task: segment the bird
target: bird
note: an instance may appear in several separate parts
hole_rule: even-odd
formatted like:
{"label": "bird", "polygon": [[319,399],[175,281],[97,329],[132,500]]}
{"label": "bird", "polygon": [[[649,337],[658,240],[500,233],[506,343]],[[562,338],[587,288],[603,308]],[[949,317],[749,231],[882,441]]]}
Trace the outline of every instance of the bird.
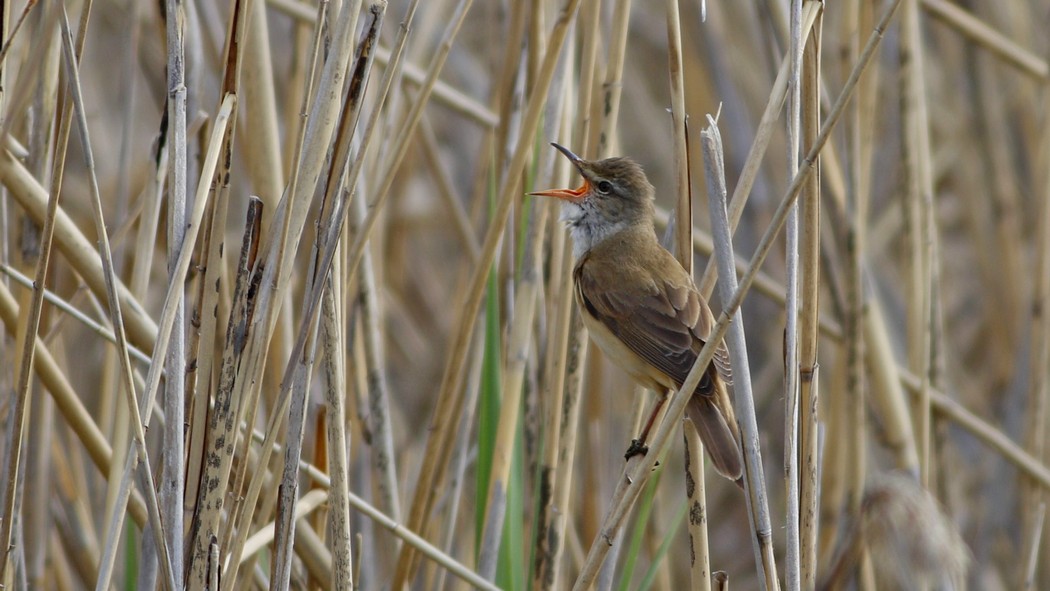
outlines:
{"label": "bird", "polygon": [[[625,156],[591,161],[582,158],[560,144],[551,144],[573,163],[584,180],[580,188],[534,191],[529,195],[558,198],[562,203],[561,220],[566,223],[572,239],[574,260],[573,279],[575,300],[591,339],[617,365],[624,369],[637,383],[661,396],[639,437],[632,441],[625,458],[647,452],[646,440],[657,414],[669,394],[682,386],[716,322],[710,308],[679,261],[658,242],[654,225],[655,191],[640,164]],[[706,369],[687,406],[686,413],[695,426],[714,467],[723,476],[742,485],[742,465],[739,430],[727,388],[732,382],[731,359],[723,341],[719,341],[711,363]]]}

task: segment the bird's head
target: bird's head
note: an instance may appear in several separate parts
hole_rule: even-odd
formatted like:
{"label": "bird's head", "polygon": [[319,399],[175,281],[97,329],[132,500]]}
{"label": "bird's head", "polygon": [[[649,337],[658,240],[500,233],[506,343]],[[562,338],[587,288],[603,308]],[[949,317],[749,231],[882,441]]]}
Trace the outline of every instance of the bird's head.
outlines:
{"label": "bird's head", "polygon": [[553,189],[529,193],[533,195],[553,197],[563,200],[562,220],[568,222],[573,231],[573,237],[577,242],[588,237],[581,234],[585,231],[591,238],[588,242],[597,243],[597,239],[613,234],[617,231],[640,223],[651,226],[654,208],[654,190],[640,165],[625,156],[593,161],[583,159],[561,145],[553,143],[555,147],[573,163],[583,178],[583,184],[575,189]]}

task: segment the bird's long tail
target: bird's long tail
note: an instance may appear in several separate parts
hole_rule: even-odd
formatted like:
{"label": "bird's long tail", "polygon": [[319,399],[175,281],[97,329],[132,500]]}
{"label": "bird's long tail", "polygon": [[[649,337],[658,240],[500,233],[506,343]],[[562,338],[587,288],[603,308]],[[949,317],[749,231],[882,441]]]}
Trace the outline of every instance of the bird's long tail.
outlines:
{"label": "bird's long tail", "polygon": [[[721,384],[717,384],[713,392],[706,394],[698,392],[692,396],[686,412],[697,430],[708,454],[717,471],[725,477],[742,485],[742,461],[739,449],[736,425],[731,405],[724,413],[719,407],[729,404],[728,394]],[[721,397],[725,400],[717,400],[725,404],[716,404],[716,397]]]}

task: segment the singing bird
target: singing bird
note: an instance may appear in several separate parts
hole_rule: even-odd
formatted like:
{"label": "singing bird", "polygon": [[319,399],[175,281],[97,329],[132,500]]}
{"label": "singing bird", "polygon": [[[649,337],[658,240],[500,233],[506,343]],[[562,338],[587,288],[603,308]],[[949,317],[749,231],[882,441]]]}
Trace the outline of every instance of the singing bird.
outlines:
{"label": "singing bird", "polygon": [[[552,144],[574,164],[584,180],[578,189],[551,189],[530,194],[563,200],[561,219],[567,223],[573,242],[575,299],[590,336],[602,351],[640,384],[661,396],[642,433],[627,451],[626,457],[647,451],[645,442],[656,416],[669,393],[682,386],[715,322],[707,303],[694,286],[691,276],[673,256],[657,242],[654,224],[654,189],[640,165],[625,156],[594,161],[584,160],[557,143]],[[739,483],[742,473],[738,428],[726,385],[732,383],[730,358],[722,341],[687,406],[687,414],[697,429],[713,464],[720,474]]]}

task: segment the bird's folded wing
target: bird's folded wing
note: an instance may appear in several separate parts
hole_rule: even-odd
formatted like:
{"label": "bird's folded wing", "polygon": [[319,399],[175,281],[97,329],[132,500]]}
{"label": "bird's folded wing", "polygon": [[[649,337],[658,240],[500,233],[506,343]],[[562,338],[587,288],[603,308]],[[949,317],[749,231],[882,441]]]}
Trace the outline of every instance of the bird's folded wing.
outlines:
{"label": "bird's folded wing", "polygon": [[[714,323],[712,314],[691,284],[674,285],[666,282],[598,282],[588,268],[587,264],[577,266],[575,273],[577,296],[590,313],[612,332],[631,350],[680,385],[684,382]],[[720,377],[731,384],[732,375],[728,352],[721,341],[716,350],[713,361]],[[704,392],[711,388],[706,374],[698,389]]]}

